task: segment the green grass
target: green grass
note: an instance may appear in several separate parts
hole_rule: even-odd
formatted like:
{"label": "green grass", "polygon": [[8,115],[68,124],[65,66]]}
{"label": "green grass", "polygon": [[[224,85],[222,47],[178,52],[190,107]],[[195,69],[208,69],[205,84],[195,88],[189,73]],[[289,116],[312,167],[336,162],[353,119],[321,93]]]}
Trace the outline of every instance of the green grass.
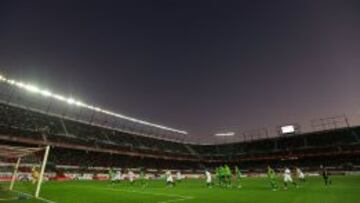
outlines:
{"label": "green grass", "polygon": [[[180,183],[174,188],[166,188],[163,181],[149,181],[149,185],[146,189],[136,185],[132,186],[125,182],[112,186],[108,182],[100,181],[83,181],[61,182],[48,182],[44,184],[41,196],[57,203],[156,203],[171,203],[175,202],[190,203],[289,203],[353,203],[360,202],[360,176],[337,176],[332,178],[334,184],[326,188],[320,177],[308,178],[306,183],[297,188],[290,186],[287,191],[281,189],[275,192],[270,190],[267,178],[244,178],[242,181],[243,188],[239,189],[235,188],[228,189],[216,187],[210,188],[206,188],[203,180],[187,180]],[[44,201],[32,199],[24,200],[0,201],[0,203],[4,202],[15,203],[21,202],[28,203],[44,203]],[[16,186],[16,190],[31,191],[34,187],[26,183],[20,183]],[[2,192],[0,198],[7,197],[11,194]]]}

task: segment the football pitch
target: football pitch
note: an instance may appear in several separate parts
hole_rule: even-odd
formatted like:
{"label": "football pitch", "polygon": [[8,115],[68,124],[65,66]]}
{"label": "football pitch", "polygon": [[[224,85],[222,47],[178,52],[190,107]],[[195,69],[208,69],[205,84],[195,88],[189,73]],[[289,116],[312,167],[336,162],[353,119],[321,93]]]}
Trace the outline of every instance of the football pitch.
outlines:
{"label": "football pitch", "polygon": [[[278,203],[349,203],[360,202],[360,176],[332,176],[333,183],[330,187],[325,187],[320,177],[315,177],[309,178],[298,189],[291,185],[288,190],[284,190],[282,183],[279,178],[280,189],[277,191],[271,191],[268,178],[243,178],[242,182],[242,188],[222,188],[215,186],[212,188],[205,187],[204,180],[185,180],[179,183],[174,188],[165,187],[164,181],[149,181],[148,187],[144,188],[136,184],[132,186],[126,181],[118,184],[112,185],[105,181],[80,181],[58,182],[48,182],[44,183],[41,195],[42,199],[38,200],[22,194],[13,192],[12,193],[4,192],[0,192],[0,203],[6,202],[13,203],[21,202],[28,203],[171,203],[175,202],[188,203]],[[17,183],[16,190],[29,192],[34,187],[29,183]]]}

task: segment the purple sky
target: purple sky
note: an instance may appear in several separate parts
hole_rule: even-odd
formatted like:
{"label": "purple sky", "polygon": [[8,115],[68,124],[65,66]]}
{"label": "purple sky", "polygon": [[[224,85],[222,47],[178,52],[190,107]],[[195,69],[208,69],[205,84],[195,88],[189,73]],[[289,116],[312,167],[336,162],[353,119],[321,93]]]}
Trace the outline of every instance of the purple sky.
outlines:
{"label": "purple sky", "polygon": [[0,1],[0,72],[10,77],[34,83],[65,95],[73,96],[89,103],[135,117],[189,131],[192,136],[209,136],[220,129],[248,130],[253,128],[272,127],[282,123],[309,121],[313,119],[346,113],[347,114],[360,114],[360,1],[303,0],[299,1],[185,1],[92,1],[88,3],[67,1],[25,1]]}

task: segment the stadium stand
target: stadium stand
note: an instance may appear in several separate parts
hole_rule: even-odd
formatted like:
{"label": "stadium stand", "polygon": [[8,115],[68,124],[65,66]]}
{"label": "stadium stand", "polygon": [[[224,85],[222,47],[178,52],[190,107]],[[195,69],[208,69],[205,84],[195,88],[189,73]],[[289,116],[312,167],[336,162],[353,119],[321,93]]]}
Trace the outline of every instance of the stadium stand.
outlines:
{"label": "stadium stand", "polygon": [[63,142],[84,145],[96,148],[103,148],[120,147],[131,150],[135,149],[139,149],[151,151],[159,151],[169,153],[187,154],[188,150],[182,144],[163,140],[131,135],[130,134],[90,125],[87,125],[79,122],[68,120],[53,116],[44,115],[40,113],[24,109],[2,104],[0,104],[0,114],[1,118],[0,123],[2,132],[11,134],[13,136],[19,136],[23,138],[30,138],[33,140],[46,141]]}
{"label": "stadium stand", "polygon": [[228,163],[235,165],[241,165],[243,169],[252,170],[259,168],[265,168],[267,164],[279,167],[287,165],[300,165],[304,167],[317,167],[325,161],[327,165],[347,167],[360,164],[358,156],[360,149],[359,139],[360,127],[352,127],[279,137],[235,143],[212,145],[190,144],[164,140],[136,135],[91,125],[59,117],[48,115],[30,110],[5,104],[0,104],[0,140],[20,144],[40,145],[49,142],[53,147],[49,162],[58,165],[80,165],[84,167],[106,166],[160,168],[187,169],[200,169],[204,167],[212,167],[219,164]]}
{"label": "stadium stand", "polygon": [[[339,125],[339,119],[335,122],[326,120],[312,122],[318,131],[269,137],[266,129],[246,132],[243,136],[252,138],[230,143],[210,144],[188,142],[182,138],[186,132],[130,118],[124,119],[124,116],[112,116],[113,113],[92,106],[82,107],[86,104],[76,105],[76,100],[63,98],[57,95],[60,99],[49,99],[50,93],[22,83],[0,77],[1,81],[0,86],[0,141],[11,145],[38,146],[51,145],[51,150],[49,161],[54,166],[68,165],[82,168],[97,167],[140,167],[158,169],[170,169],[197,170],[205,168],[211,168],[221,164],[240,165],[243,170],[255,171],[266,168],[268,164],[276,167],[291,166],[299,166],[314,169],[323,164],[336,168],[359,169],[360,139],[360,126],[355,126],[343,125]],[[34,91],[44,96],[33,96]]]}

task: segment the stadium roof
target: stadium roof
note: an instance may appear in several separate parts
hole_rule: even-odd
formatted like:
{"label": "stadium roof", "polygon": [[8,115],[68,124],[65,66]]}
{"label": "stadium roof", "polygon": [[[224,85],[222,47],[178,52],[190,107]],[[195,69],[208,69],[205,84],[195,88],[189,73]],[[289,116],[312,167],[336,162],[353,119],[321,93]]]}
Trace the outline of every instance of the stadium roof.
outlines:
{"label": "stadium roof", "polygon": [[162,125],[142,120],[127,116],[123,114],[117,113],[107,110],[91,105],[89,105],[83,102],[70,97],[68,98],[64,96],[57,94],[53,93],[47,89],[43,89],[31,84],[18,81],[11,79],[9,79],[1,75],[0,76],[0,82],[4,82],[11,85],[28,91],[42,96],[47,97],[61,101],[68,104],[69,105],[74,105],[80,107],[85,108],[108,115],[127,120],[136,123],[161,129],[164,130],[181,134],[185,135],[188,134],[186,131],[176,129]]}

